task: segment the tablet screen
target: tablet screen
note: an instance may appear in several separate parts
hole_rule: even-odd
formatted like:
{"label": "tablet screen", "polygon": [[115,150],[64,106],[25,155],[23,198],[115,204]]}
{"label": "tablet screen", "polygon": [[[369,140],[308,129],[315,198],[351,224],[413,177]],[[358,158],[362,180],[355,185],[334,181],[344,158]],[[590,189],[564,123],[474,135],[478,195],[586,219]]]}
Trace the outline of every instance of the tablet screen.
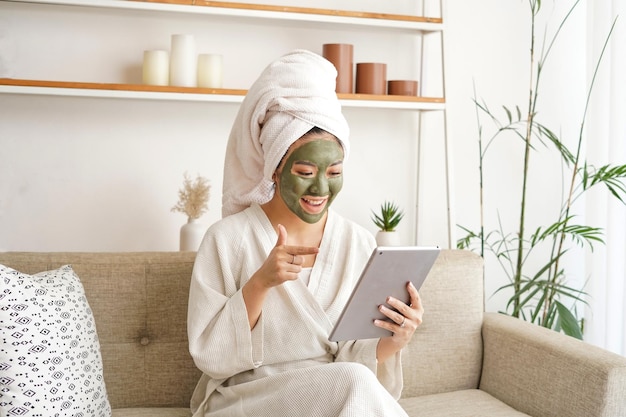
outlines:
{"label": "tablet screen", "polygon": [[400,247],[378,247],[374,249],[349,299],[329,337],[330,341],[352,340],[384,337],[392,335],[390,331],[375,326],[373,321],[377,319],[389,320],[379,311],[378,306],[385,303],[386,299],[389,295],[408,303],[409,297],[406,286],[409,281],[419,290],[440,252],[440,248],[436,247],[402,246]]}

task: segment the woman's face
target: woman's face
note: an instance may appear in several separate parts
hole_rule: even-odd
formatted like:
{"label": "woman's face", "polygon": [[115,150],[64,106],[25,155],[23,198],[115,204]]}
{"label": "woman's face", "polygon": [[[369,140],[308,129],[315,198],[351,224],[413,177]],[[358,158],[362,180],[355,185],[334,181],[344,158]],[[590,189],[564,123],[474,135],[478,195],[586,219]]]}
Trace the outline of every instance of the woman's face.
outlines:
{"label": "woman's face", "polygon": [[343,184],[343,149],[330,133],[318,133],[306,136],[292,145],[292,149],[283,165],[277,172],[280,195],[288,208],[301,219],[308,223],[315,223],[323,218],[329,206],[341,189]]}

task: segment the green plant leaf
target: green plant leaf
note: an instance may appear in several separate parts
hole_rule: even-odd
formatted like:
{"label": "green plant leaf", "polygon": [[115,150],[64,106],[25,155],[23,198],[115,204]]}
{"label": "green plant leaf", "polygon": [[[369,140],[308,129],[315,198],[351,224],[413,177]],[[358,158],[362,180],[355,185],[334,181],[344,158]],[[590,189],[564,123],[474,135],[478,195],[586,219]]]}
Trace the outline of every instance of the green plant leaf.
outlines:
{"label": "green plant leaf", "polygon": [[539,226],[531,236],[530,243],[533,246],[537,245],[539,242],[547,240],[549,238],[555,238],[561,235],[567,236],[575,243],[582,247],[587,243],[593,251],[593,243],[604,243],[603,236],[603,229],[596,227],[581,225],[573,225],[568,223],[574,216],[570,216],[565,219],[560,220],[548,226],[544,230]]}
{"label": "green plant leaf", "polygon": [[556,293],[572,300],[573,301],[578,301],[587,304],[587,301],[583,298],[580,297],[587,294],[583,291],[578,289],[572,288],[562,284],[557,283],[553,287]]}
{"label": "green plant leaf", "polygon": [[565,334],[576,338],[582,341],[583,337],[582,332],[580,327],[579,322],[569,309],[559,302],[555,300],[555,304],[558,311],[558,324]]}
{"label": "green plant leaf", "polygon": [[584,183],[586,190],[597,184],[603,184],[606,186],[613,196],[623,203],[626,204],[623,197],[626,193],[626,186],[623,182],[626,177],[626,165],[620,165],[616,166],[610,165],[604,165],[589,175],[588,169],[594,167],[586,167],[585,172],[592,181]]}
{"label": "green plant leaf", "polygon": [[[520,296],[527,292],[526,297],[522,299],[520,299],[517,305],[511,314],[515,315],[524,309],[528,305],[530,301],[534,299],[537,294],[545,288],[541,285],[533,285],[529,287],[524,291],[521,291],[515,294]],[[507,308],[514,299],[512,298],[507,305]],[[545,291],[542,292],[545,293]]]}
{"label": "green plant leaf", "polygon": [[544,320],[540,322],[540,325],[546,328],[550,329],[554,329],[555,327],[555,321],[558,315],[557,309],[555,304],[553,302],[545,312],[545,318]]}
{"label": "green plant leaf", "polygon": [[404,214],[398,207],[398,206],[391,202],[385,201],[381,206],[380,211],[380,215],[372,211],[372,220],[379,229],[383,231],[394,231],[397,226],[402,219]]}
{"label": "green plant leaf", "polygon": [[457,226],[466,232],[466,235],[458,239],[456,245],[457,249],[470,249],[472,244],[473,239],[478,239],[479,237],[476,233],[468,229],[461,226]]}
{"label": "green plant leaf", "polygon": [[545,304],[544,303],[548,296],[548,292],[544,291],[541,297],[538,301],[536,306],[532,313],[531,318],[531,322],[534,323],[537,321],[540,314]]}
{"label": "green plant leaf", "polygon": [[540,139],[545,137],[553,144],[560,153],[563,159],[569,165],[576,165],[576,157],[569,150],[561,141],[557,135],[545,126],[539,123],[536,123],[537,135]]}
{"label": "green plant leaf", "polygon": [[506,106],[502,106],[506,113],[508,120],[509,124],[513,123],[512,122],[512,115],[510,111]]}

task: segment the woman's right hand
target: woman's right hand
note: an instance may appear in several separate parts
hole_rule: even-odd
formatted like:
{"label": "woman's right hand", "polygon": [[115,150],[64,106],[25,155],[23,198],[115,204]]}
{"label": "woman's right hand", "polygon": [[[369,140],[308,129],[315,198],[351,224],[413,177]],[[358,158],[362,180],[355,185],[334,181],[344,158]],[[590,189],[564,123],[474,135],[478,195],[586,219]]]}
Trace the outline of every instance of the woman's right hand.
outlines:
{"label": "woman's right hand", "polygon": [[252,276],[242,289],[244,301],[246,306],[250,328],[254,328],[260,316],[264,300],[267,293],[271,288],[282,284],[287,281],[296,280],[299,273],[302,269],[303,256],[318,253],[319,249],[315,247],[295,246],[287,246],[287,232],[284,226],[278,224],[278,238],[276,244],[261,267]]}
{"label": "woman's right hand", "polygon": [[302,264],[304,260],[303,256],[318,253],[319,249],[315,247],[295,246],[291,246],[287,245],[287,231],[284,226],[279,224],[278,227],[278,238],[275,246],[270,253],[267,259],[255,274],[250,278],[257,281],[257,283],[268,289],[275,286],[280,285],[286,281],[296,280],[302,269]]}

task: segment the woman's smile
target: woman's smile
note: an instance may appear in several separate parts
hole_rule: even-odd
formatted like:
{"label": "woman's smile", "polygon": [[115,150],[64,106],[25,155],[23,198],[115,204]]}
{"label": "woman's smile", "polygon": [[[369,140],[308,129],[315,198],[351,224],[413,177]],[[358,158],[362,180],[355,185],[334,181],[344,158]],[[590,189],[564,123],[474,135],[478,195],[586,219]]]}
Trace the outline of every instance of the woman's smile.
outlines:
{"label": "woman's smile", "polygon": [[328,197],[321,198],[317,197],[303,196],[300,200],[302,208],[307,212],[314,214],[318,214],[323,211],[328,200]]}

